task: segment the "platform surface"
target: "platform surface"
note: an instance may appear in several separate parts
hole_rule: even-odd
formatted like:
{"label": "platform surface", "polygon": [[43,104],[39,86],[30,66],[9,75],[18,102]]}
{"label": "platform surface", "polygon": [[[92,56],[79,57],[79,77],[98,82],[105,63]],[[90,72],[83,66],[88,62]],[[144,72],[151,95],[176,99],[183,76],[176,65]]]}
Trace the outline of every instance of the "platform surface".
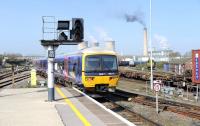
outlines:
{"label": "platform surface", "polygon": [[[60,100],[56,100],[63,103],[65,102],[68,105],[62,104],[58,104],[57,103],[56,108],[58,111],[60,116],[63,121],[64,125],[71,126],[77,125],[78,126],[101,126],[127,126],[127,124],[123,122],[118,118],[114,116],[113,115],[102,108],[83,95],[77,92],[72,89],[68,88],[62,88],[58,89],[68,98],[65,99],[61,98]],[[78,114],[74,111],[72,109],[67,101],[64,100],[70,100],[70,101],[76,108],[80,113],[83,116],[78,116]],[[58,93],[56,93],[56,99],[58,99],[60,98],[60,94]],[[84,124],[84,121],[80,119],[83,117],[86,121]]]}
{"label": "platform surface", "polygon": [[63,124],[55,108],[55,102],[46,102],[47,96],[47,89],[45,88],[22,88],[18,89],[4,89],[0,91],[0,126],[63,126]]}
{"label": "platform surface", "polygon": [[82,94],[77,92],[71,88],[57,87],[56,85],[55,92],[55,101],[51,102],[47,102],[47,88],[30,88],[10,89],[6,89],[0,90],[0,126],[126,126],[128,125],[115,116],[99,106]]}

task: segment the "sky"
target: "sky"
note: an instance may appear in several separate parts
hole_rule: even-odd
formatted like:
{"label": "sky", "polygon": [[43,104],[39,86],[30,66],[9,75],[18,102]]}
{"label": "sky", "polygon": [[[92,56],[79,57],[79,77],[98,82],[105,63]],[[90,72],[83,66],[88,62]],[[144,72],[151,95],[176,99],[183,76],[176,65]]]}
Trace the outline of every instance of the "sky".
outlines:
{"label": "sky", "polygon": [[[143,51],[143,28],[145,27],[138,22],[127,22],[124,15],[126,14],[133,15],[135,14],[139,16],[141,20],[145,23],[149,33],[150,17],[150,0],[70,0],[19,0],[15,1],[7,0],[5,1],[1,1],[0,8],[0,13],[1,17],[0,24],[0,54],[5,53],[20,53],[24,55],[45,55],[45,49],[40,45],[40,41],[42,38],[42,16],[55,16],[55,18],[61,20],[65,19],[70,20],[73,18],[79,17],[84,19],[85,41],[91,42],[98,41],[103,48],[105,41],[113,40],[116,44],[116,51],[122,54],[135,55],[140,55]],[[152,0],[152,14],[151,18],[152,24],[151,30],[152,46],[155,50],[164,49],[172,49],[183,54],[194,49],[199,49],[200,45],[200,0],[161,0]],[[77,46],[60,46],[57,50],[57,54],[69,53],[77,50]],[[149,40],[150,38],[148,34]]]}

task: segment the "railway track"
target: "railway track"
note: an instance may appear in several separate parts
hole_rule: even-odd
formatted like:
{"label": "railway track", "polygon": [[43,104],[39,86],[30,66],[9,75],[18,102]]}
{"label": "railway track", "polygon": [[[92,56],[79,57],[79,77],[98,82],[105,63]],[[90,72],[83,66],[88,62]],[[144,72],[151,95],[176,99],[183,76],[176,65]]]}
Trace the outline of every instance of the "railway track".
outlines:
{"label": "railway track", "polygon": [[[159,99],[159,108],[160,112],[163,111],[168,111],[183,115],[188,117],[193,118],[200,120],[200,107],[198,106],[182,103],[177,102],[173,101],[171,101],[163,99]],[[143,105],[150,106],[154,108],[156,107],[155,101],[155,97],[152,97],[138,94],[134,93],[132,93],[120,90],[116,90],[116,92],[112,95],[115,95],[122,98],[123,99],[128,99],[128,101],[137,103]]]}
{"label": "railway track", "polygon": [[[7,71],[2,71],[0,74],[0,80],[7,78],[11,76],[12,76],[12,71],[10,70],[5,70]],[[24,69],[19,69],[19,70],[14,72],[14,74],[21,73],[27,71],[27,70],[23,68]]]}
{"label": "railway track", "polygon": [[[19,75],[15,77],[14,76],[14,81],[17,82],[21,81],[25,79],[30,78],[30,74],[28,72],[27,74]],[[4,87],[12,84],[12,78],[7,79],[2,81],[0,81],[0,88],[3,88]]]}
{"label": "railway track", "polygon": [[[135,70],[127,67],[120,67],[119,70],[120,76],[123,77],[133,79],[143,80],[145,81],[149,80],[150,76],[150,72],[148,71]],[[178,82],[182,81],[191,82],[191,77],[185,77],[181,75],[177,75],[173,73],[169,73],[163,72],[154,71],[153,73],[153,77],[155,77],[152,79],[156,80],[171,81]]]}
{"label": "railway track", "polygon": [[138,126],[161,126],[161,125],[148,119],[137,113],[129,109],[128,107],[124,106],[121,105],[115,102],[116,99],[117,101],[116,97],[114,97],[111,95],[107,95],[106,97],[98,98],[96,100],[108,108],[116,113],[117,113],[125,118],[131,122]]}
{"label": "railway track", "polygon": [[4,79],[8,77],[12,76],[12,72],[10,71],[7,72],[0,75],[0,80]]}
{"label": "railway track", "polygon": [[5,69],[1,69],[0,72],[0,74],[7,73],[12,70]]}

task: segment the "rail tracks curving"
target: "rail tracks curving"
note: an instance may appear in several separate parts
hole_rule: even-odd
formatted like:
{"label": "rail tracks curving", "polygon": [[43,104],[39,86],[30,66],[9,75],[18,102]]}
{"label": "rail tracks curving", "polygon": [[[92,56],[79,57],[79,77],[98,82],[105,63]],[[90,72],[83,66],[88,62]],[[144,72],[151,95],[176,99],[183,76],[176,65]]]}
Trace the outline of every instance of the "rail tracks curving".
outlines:
{"label": "rail tracks curving", "polygon": [[115,97],[112,96],[114,95],[111,94],[107,95],[101,98],[97,98],[96,100],[111,110],[117,113],[125,118],[131,122],[138,126],[161,126],[161,124],[159,124],[146,118],[140,114],[135,112],[131,110],[127,107],[119,104],[114,101],[116,101],[120,99],[121,98],[117,97],[119,98]]}
{"label": "rail tracks curving", "polygon": [[[159,99],[159,110],[160,112],[164,111],[168,111],[183,115],[188,117],[193,118],[200,120],[200,108],[199,106],[183,103],[173,101],[164,99]],[[156,97],[147,96],[135,93],[132,93],[117,89],[115,93],[111,94],[120,97],[122,99],[127,100],[127,98],[129,102],[134,102],[143,105],[150,106],[154,108],[156,107],[155,98]]]}

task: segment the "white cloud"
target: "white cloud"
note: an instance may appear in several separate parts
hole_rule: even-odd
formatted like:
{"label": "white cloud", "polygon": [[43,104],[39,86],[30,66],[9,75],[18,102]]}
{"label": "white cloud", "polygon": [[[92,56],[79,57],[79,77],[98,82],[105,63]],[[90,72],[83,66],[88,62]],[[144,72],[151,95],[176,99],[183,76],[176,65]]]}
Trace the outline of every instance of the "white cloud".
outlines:
{"label": "white cloud", "polygon": [[91,42],[97,42],[97,40],[93,35],[89,35],[88,37],[88,41]]}
{"label": "white cloud", "polygon": [[95,27],[95,30],[98,34],[101,41],[113,41],[113,40],[108,34],[102,27]]}
{"label": "white cloud", "polygon": [[98,42],[97,38],[95,38],[97,37],[92,34],[90,34],[92,33],[87,31],[85,32],[86,34],[86,41],[91,42]]}
{"label": "white cloud", "polygon": [[158,34],[154,34],[153,41],[155,45],[159,45],[160,46],[155,48],[164,49],[169,49],[170,45],[169,47],[169,42],[167,38],[164,36]]}

